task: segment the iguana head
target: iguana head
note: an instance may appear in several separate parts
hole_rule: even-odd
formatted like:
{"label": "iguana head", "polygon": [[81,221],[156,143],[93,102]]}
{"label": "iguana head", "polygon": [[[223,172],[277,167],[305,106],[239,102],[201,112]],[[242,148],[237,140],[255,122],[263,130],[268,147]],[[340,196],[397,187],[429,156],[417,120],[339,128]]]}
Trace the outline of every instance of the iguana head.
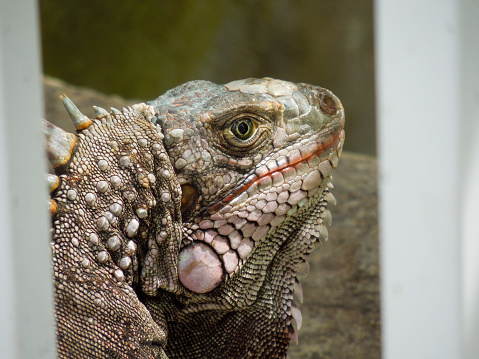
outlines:
{"label": "iguana head", "polygon": [[183,191],[181,208],[185,233],[178,260],[179,279],[185,288],[184,293],[175,298],[181,305],[176,307],[177,315],[193,316],[205,310],[240,311],[251,313],[261,312],[273,322],[277,335],[280,348],[289,337],[294,339],[295,335],[291,322],[292,317],[299,319],[297,309],[293,301],[293,291],[299,289],[295,274],[316,243],[328,237],[325,224],[331,221],[331,214],[326,208],[327,203],[335,200],[329,191],[332,170],[337,166],[344,139],[344,110],[339,100],[330,91],[320,87],[265,78],[235,81],[225,85],[218,85],[205,81],[192,81],[171,90],[150,103],[155,109],[155,122],[161,125],[165,136],[164,143]]}

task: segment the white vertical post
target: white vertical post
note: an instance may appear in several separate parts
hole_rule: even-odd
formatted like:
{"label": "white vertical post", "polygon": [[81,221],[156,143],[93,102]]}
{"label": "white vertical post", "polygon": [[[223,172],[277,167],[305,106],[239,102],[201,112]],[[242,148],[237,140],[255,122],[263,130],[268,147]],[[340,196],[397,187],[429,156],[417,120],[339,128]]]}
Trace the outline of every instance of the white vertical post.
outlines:
{"label": "white vertical post", "polygon": [[46,185],[43,173],[46,169],[43,140],[40,130],[40,120],[42,116],[42,106],[39,46],[39,31],[36,0],[0,0],[0,230],[0,283],[1,287],[0,302],[0,358],[55,358],[52,286],[51,282]]}
{"label": "white vertical post", "polygon": [[463,1],[460,20],[461,30],[460,68],[461,74],[461,86],[460,93],[462,101],[461,114],[464,129],[461,143],[462,147],[462,154],[461,161],[462,169],[461,173],[462,203],[463,254],[462,258],[463,268],[463,289],[462,293],[464,341],[465,359],[479,359],[479,217],[479,70],[479,3],[475,0]]}
{"label": "white vertical post", "polygon": [[479,208],[479,164],[478,107],[479,102],[478,79],[478,4],[471,0],[399,0],[393,1],[375,0],[378,138],[380,196],[381,279],[383,338],[383,355],[384,359],[463,358],[479,358],[477,341],[479,308],[478,224]]}

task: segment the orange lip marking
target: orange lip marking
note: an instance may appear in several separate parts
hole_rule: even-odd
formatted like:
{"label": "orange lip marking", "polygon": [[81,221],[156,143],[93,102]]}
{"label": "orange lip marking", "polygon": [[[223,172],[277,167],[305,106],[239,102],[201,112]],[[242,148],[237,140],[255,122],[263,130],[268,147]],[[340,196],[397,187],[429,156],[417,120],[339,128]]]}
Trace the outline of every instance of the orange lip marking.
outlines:
{"label": "orange lip marking", "polygon": [[217,212],[233,200],[237,195],[242,193],[255,183],[257,183],[267,176],[271,176],[276,173],[280,173],[285,170],[300,163],[307,161],[314,156],[320,156],[322,152],[326,149],[331,147],[335,141],[340,137],[341,129],[336,133],[332,135],[330,140],[324,143],[320,143],[316,149],[310,154],[301,157],[297,160],[293,161],[282,167],[272,171],[268,172],[261,176],[254,179],[250,182],[235,190],[229,195],[217,203],[212,205],[207,208],[208,213],[212,214]]}

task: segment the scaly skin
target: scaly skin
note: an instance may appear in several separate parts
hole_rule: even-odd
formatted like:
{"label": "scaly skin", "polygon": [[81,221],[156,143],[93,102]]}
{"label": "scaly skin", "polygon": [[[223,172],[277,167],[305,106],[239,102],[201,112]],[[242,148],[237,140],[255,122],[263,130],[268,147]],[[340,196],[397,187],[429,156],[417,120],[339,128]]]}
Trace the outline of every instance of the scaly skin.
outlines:
{"label": "scaly skin", "polygon": [[[162,126],[165,136],[165,145],[183,189],[183,224],[189,234],[182,244],[179,265],[180,280],[191,289],[175,296],[163,291],[146,299],[146,305],[154,317],[166,315],[169,333],[166,351],[170,358],[285,358],[290,339],[297,340],[291,321],[301,316],[293,301],[296,271],[319,238],[327,238],[326,222],[330,221],[330,212],[325,209],[327,202],[335,200],[327,188],[332,170],[336,167],[344,139],[344,112],[338,99],[328,90],[313,86],[268,79],[232,82],[224,86],[202,81],[189,82],[168,92],[149,104],[155,107],[156,122]],[[197,282],[189,283],[193,276],[189,257],[200,268],[195,256],[200,248],[210,254],[208,265],[219,265],[220,275],[211,267],[200,273],[207,278],[207,293],[197,293]]]}
{"label": "scaly skin", "polygon": [[[298,341],[293,322],[300,326],[300,313],[293,300],[294,293],[301,299],[300,284],[294,275],[316,243],[327,238],[326,225],[332,218],[325,205],[335,200],[329,192],[331,172],[337,165],[344,139],[344,112],[338,99],[327,89],[269,79],[234,81],[224,86],[204,81],[192,81],[169,91],[150,103],[137,105],[136,109],[110,113],[96,108],[97,120],[90,121],[67,102],[66,106],[78,130],[78,135],[56,133],[49,124],[45,124],[51,160],[59,177],[50,177],[53,232],[53,259],[59,357],[82,358],[285,358],[290,340]],[[162,127],[160,131],[150,121]]]}
{"label": "scaly skin", "polygon": [[[55,291],[55,305],[58,354],[59,358],[165,358],[162,348],[166,342],[165,325],[160,321],[154,322],[149,312],[139,300],[136,292],[140,292],[142,287],[163,287],[173,291],[177,281],[176,264],[182,227],[179,209],[180,189],[161,141],[162,135],[142,112],[126,111],[100,115],[87,129],[82,130],[74,137],[71,157],[60,157],[60,162],[53,162],[57,176],[50,176],[51,191],[53,267]],[[62,131],[45,122],[45,132]],[[169,233],[165,238],[160,238],[160,233]]]}

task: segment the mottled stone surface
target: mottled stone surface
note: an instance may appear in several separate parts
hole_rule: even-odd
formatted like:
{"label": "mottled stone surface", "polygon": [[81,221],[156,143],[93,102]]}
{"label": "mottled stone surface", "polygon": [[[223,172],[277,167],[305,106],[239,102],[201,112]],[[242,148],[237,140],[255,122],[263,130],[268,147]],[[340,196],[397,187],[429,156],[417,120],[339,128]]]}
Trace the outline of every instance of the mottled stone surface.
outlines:
{"label": "mottled stone surface", "polygon": [[[301,280],[304,293],[304,304],[300,305],[303,317],[303,325],[299,333],[299,346],[291,345],[288,358],[311,359],[340,358],[371,359],[380,358],[379,280],[376,172],[376,160],[372,157],[344,152],[334,176],[335,189],[332,191],[337,200],[338,204],[329,208],[333,216],[333,224],[329,231],[329,240],[310,255],[310,271],[307,278]],[[69,131],[74,131],[73,126],[58,96],[65,92],[85,115],[93,116],[92,104],[106,108],[127,106],[140,101],[136,100],[125,100],[117,96],[106,96],[98,92],[65,84],[61,81],[45,77],[45,89],[46,119]]]}

